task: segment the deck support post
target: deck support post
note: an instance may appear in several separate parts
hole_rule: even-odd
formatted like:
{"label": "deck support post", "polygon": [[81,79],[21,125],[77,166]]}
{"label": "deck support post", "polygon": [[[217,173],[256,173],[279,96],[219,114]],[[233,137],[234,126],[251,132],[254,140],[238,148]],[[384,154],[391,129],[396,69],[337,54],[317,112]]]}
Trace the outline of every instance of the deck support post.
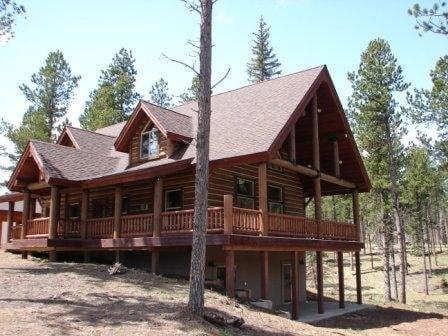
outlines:
{"label": "deck support post", "polygon": [[267,251],[262,251],[261,253],[260,251],[261,271],[261,299],[267,300],[269,297],[268,293],[269,291],[269,252]]}
{"label": "deck support post", "polygon": [[159,237],[162,229],[161,216],[162,211],[163,207],[163,179],[160,177],[156,179],[154,187],[153,213],[153,237]]}
{"label": "deck support post", "polygon": [[67,236],[67,230],[69,218],[69,194],[67,191],[64,196],[64,219],[62,225],[61,232],[62,230],[62,235],[65,239]]}
{"label": "deck support post", "polygon": [[30,198],[29,212],[28,219],[32,220],[33,219],[36,217],[36,205],[37,199],[35,198]]}
{"label": "deck support post", "polygon": [[295,251],[291,252],[291,262],[292,284],[292,292],[291,319],[296,320],[299,318],[299,253],[298,251]]}
{"label": "deck support post", "polygon": [[122,188],[118,186],[115,188],[114,199],[114,225],[113,238],[116,239],[120,238],[121,234],[121,222],[122,202]]}
{"label": "deck support post", "polygon": [[155,275],[159,273],[159,251],[158,251],[154,249],[151,252],[151,273]]}
{"label": "deck support post", "polygon": [[[23,198],[22,219],[22,226],[20,235],[20,239],[24,239],[26,238],[27,230],[27,222],[29,215],[29,210],[31,195],[30,191],[28,189],[24,189],[23,192]],[[27,259],[28,255],[28,252],[24,251],[22,253],[22,259]]]}
{"label": "deck support post", "polygon": [[50,205],[49,227],[48,232],[49,230],[49,239],[55,239],[57,235],[57,230],[58,220],[60,215],[59,196],[59,187],[55,185],[51,186]]}
{"label": "deck support post", "polygon": [[223,199],[224,205],[224,234],[228,234],[226,235],[232,234],[233,230],[233,195],[224,195],[224,201]]}
{"label": "deck support post", "polygon": [[356,278],[356,282],[357,300],[357,304],[361,305],[362,303],[362,295],[361,276],[361,270],[360,257],[360,253],[361,252],[357,251],[355,253],[355,258]]}
{"label": "deck support post", "polygon": [[259,198],[259,209],[261,212],[261,236],[267,236],[269,232],[268,215],[267,192],[267,163],[263,161],[258,167],[258,176]]}
{"label": "deck support post", "polygon": [[14,219],[14,214],[15,202],[13,201],[9,201],[8,204],[7,222],[6,241],[8,243],[10,243],[11,239],[12,228]]}
{"label": "deck support post", "polygon": [[339,152],[338,141],[337,137],[334,137],[330,139],[333,149],[334,173],[335,177],[339,178],[341,177],[340,172],[340,163]]}
{"label": "deck support post", "polygon": [[316,255],[317,271],[316,270],[317,276],[317,301],[318,311],[319,315],[324,313],[323,298],[323,269],[322,256],[322,252],[320,251],[316,251]]}
{"label": "deck support post", "polygon": [[88,217],[89,201],[89,190],[85,189],[82,190],[81,211],[80,210],[81,214],[80,213],[81,218],[81,222],[80,233],[81,239],[86,239],[87,237],[87,221]]}
{"label": "deck support post", "polygon": [[345,308],[344,279],[344,273],[343,256],[343,252],[338,250],[337,255],[338,275],[339,298],[339,308],[343,309],[344,308]]}
{"label": "deck support post", "polygon": [[357,241],[362,241],[362,235],[360,221],[360,217],[359,198],[359,194],[356,188],[352,193],[352,201],[353,207],[352,205],[353,215],[353,221],[356,228],[357,235],[356,238]]}
{"label": "deck support post", "polygon": [[234,250],[227,250],[226,252],[225,250],[226,256],[225,262],[226,276],[226,289],[227,295],[230,299],[235,297],[235,271]]}

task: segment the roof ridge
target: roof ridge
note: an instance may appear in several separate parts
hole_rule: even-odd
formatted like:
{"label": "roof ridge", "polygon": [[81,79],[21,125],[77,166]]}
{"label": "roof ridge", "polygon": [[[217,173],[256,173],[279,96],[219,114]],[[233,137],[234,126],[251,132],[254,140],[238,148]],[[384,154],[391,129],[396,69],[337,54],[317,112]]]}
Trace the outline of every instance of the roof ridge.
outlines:
{"label": "roof ridge", "polygon": [[[117,123],[102,127],[99,128],[94,131],[90,131],[98,134],[102,134],[97,132],[96,131],[104,129],[110,128],[119,124],[126,123],[127,123],[127,120],[122,120],[124,121],[117,122]],[[103,133],[102,135],[104,135]]]}
{"label": "roof ridge", "polygon": [[[98,133],[95,131],[83,129],[78,127],[70,126],[66,126],[66,128],[72,128],[78,130],[80,130],[86,132],[93,133],[93,134],[107,137],[112,138],[116,138],[113,136],[100,133]],[[111,124],[110,126],[112,126]]]}
{"label": "roof ridge", "polygon": [[155,104],[144,99],[141,99],[141,101],[147,104],[148,104],[164,109],[169,111],[180,115],[183,116],[191,118],[191,116],[187,115],[177,111],[173,110],[170,108],[163,107],[159,105]]}
{"label": "roof ridge", "polygon": [[[305,69],[291,73],[290,73],[263,81],[262,82],[250,83],[237,88],[231,89],[227,91],[221,92],[211,96],[213,97],[218,96],[224,94],[235,91],[245,88],[257,85],[262,85],[269,82],[284,78],[290,76],[298,74],[304,72],[313,70],[318,68],[322,68],[322,69],[326,67],[326,63],[321,65],[317,66],[311,68]],[[196,102],[196,100],[193,100],[176,106],[173,108],[176,108],[187,105],[193,102]]]}

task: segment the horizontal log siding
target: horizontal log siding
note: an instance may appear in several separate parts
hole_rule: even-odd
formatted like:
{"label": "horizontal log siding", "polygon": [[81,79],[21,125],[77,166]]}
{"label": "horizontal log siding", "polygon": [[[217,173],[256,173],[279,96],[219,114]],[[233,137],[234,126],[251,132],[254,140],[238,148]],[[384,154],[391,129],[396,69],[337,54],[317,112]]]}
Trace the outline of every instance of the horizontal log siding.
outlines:
{"label": "horizontal log siding", "polygon": [[[142,122],[134,135],[131,140],[130,144],[129,161],[130,166],[135,166],[148,161],[148,159],[140,159],[140,148],[141,134],[144,128],[149,120],[148,118]],[[166,156],[167,146],[167,139],[159,130],[158,134],[159,138],[159,158],[162,158]],[[152,122],[145,130],[152,129],[153,125]]]}
{"label": "horizontal log siding", "polygon": [[[175,175],[165,176],[163,182],[164,192],[163,197],[165,197],[165,191],[169,190],[178,189],[182,189],[183,199],[182,210],[194,209],[194,186],[195,182],[194,175],[195,177],[194,170],[190,171],[179,173]],[[163,200],[163,204],[164,206],[165,200]],[[165,207],[163,207],[165,212]]]}

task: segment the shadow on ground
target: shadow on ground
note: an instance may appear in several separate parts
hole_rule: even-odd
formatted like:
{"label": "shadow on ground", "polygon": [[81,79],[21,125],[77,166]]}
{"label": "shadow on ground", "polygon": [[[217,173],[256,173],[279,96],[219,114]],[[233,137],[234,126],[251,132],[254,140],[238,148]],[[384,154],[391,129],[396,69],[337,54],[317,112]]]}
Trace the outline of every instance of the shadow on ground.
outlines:
{"label": "shadow on ground", "polygon": [[355,312],[317,322],[311,324],[315,326],[339,329],[366,330],[393,326],[407,322],[414,322],[419,320],[438,319],[448,319],[448,317],[444,315],[436,313],[431,313],[419,312],[402,309],[391,307],[375,307]]}

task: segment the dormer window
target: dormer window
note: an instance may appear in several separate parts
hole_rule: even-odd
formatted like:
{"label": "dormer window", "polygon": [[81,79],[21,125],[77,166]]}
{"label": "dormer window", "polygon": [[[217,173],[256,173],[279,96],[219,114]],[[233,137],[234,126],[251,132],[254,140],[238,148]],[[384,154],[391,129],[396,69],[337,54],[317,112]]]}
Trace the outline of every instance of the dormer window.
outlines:
{"label": "dormer window", "polygon": [[148,158],[150,159],[157,158],[159,154],[159,145],[158,132],[157,128],[153,127],[151,130],[141,133],[141,137],[140,158]]}

